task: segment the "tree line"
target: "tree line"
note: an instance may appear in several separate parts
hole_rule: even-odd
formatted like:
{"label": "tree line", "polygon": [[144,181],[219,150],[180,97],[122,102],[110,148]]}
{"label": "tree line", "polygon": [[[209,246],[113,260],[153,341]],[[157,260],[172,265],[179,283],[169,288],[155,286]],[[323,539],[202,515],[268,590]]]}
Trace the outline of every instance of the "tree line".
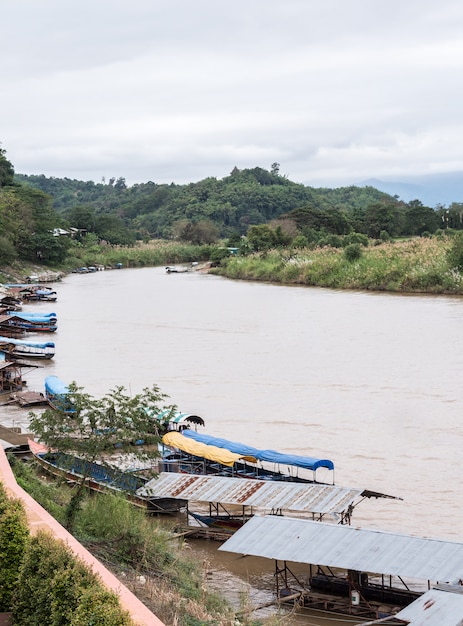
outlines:
{"label": "tree line", "polygon": [[133,245],[137,240],[166,239],[199,244],[212,244],[225,239],[232,247],[247,238],[251,246],[264,247],[272,245],[289,245],[295,240],[298,245],[336,245],[337,238],[356,233],[372,238],[419,236],[434,233],[440,229],[463,230],[463,203],[454,203],[450,206],[427,207],[418,200],[407,202],[371,187],[316,188],[293,182],[279,173],[279,164],[272,164],[270,171],[259,167],[239,170],[236,166],[223,180],[210,177],[198,182],[182,185],[149,182],[127,186],[124,178],[111,178],[98,183],[64,178],[16,174],[4,150],[0,148],[0,264],[6,264],[16,258],[59,265],[66,256],[70,239],[52,234],[56,228],[73,228],[75,240],[84,240],[88,235],[112,245]]}

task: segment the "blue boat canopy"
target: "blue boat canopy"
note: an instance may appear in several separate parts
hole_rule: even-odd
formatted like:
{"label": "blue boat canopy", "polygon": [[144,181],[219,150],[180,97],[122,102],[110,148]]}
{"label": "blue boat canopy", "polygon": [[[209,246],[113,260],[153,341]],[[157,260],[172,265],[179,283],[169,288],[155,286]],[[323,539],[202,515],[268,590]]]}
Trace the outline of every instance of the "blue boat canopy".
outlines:
{"label": "blue boat canopy", "polygon": [[45,388],[46,392],[55,395],[64,395],[69,393],[69,388],[59,377],[52,375],[45,378]]}
{"label": "blue boat canopy", "polygon": [[35,342],[26,340],[22,340],[14,338],[11,338],[0,336],[0,343],[5,344],[9,344],[21,346],[28,346],[34,348],[55,348],[55,342]]}
{"label": "blue boat canopy", "polygon": [[288,465],[302,468],[314,471],[322,467],[330,470],[334,470],[334,463],[330,460],[282,453],[272,450],[261,450],[236,442],[232,442],[225,439],[202,434],[187,429],[183,431],[183,435],[199,442],[225,449],[235,453],[254,457],[259,460],[284,465]]}

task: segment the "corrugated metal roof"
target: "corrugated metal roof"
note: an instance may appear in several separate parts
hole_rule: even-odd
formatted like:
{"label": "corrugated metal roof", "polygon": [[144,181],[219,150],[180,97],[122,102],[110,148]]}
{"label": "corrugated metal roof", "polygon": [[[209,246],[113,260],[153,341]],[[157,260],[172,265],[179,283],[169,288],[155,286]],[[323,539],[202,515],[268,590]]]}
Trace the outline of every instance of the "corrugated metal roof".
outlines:
{"label": "corrugated metal roof", "polygon": [[180,474],[164,472],[137,491],[138,495],[152,497],[184,499],[199,502],[219,502],[225,504],[245,505],[265,509],[284,509],[289,511],[324,514],[344,512],[361,493],[362,489],[352,489],[326,485],[225,477]]}
{"label": "corrugated metal roof", "polygon": [[285,517],[265,516],[256,516],[251,519],[218,549],[235,553],[274,559],[382,574],[414,578],[424,580],[449,581],[463,577],[463,544],[441,540],[415,537],[376,530],[362,529],[351,526],[329,524]]}
{"label": "corrugated metal roof", "polygon": [[458,589],[450,587],[446,590],[442,589],[431,589],[398,613],[394,617],[401,620],[410,626],[463,626],[463,586]]}

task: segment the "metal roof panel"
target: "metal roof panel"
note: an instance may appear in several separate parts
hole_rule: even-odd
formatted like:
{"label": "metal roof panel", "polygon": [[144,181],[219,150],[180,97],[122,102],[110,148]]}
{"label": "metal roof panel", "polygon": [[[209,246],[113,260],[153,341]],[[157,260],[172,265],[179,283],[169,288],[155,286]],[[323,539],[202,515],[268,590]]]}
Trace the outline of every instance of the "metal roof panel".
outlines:
{"label": "metal roof panel", "polygon": [[283,509],[289,511],[322,514],[332,513],[337,514],[343,513],[360,495],[363,490],[317,484],[225,477],[181,474],[164,472],[137,491],[138,495],[153,497],[163,497],[185,499],[198,502],[216,502],[251,506],[264,509]]}
{"label": "metal roof panel", "polygon": [[447,589],[439,589],[433,588],[425,593],[412,603],[397,613],[394,617],[403,621],[410,626],[463,626],[463,586],[458,588],[450,587]]}
{"label": "metal roof panel", "polygon": [[287,517],[265,516],[254,516],[226,542],[218,549],[232,552],[278,560],[320,565],[367,572],[401,576],[424,580],[448,581],[463,577],[463,544],[441,540],[416,537],[375,530],[357,528],[352,526],[329,524]]}

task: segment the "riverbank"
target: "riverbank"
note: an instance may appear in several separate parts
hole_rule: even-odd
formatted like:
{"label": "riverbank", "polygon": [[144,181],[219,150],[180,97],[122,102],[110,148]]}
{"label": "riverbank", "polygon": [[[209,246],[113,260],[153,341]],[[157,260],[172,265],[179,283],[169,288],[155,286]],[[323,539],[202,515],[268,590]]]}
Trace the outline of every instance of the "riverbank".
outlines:
{"label": "riverbank", "polygon": [[[212,273],[231,279],[269,282],[287,285],[302,285],[336,289],[375,291],[396,293],[463,294],[463,275],[449,260],[449,253],[456,239],[450,236],[442,236],[385,242],[372,242],[367,246],[356,244],[343,248],[330,247],[294,249],[276,249],[244,255],[231,255],[208,269]],[[140,243],[133,247],[112,247],[102,246],[89,250],[83,249],[79,259],[68,259],[64,267],[50,268],[31,264],[19,263],[0,269],[0,282],[24,282],[27,276],[61,276],[78,266],[92,266],[134,268],[196,263],[206,264],[220,246],[197,246],[175,242],[152,241],[148,243]]]}
{"label": "riverbank", "polygon": [[463,294],[463,275],[456,269],[451,267],[448,260],[448,252],[451,246],[451,240],[444,238],[418,238],[411,240],[385,243],[375,246],[357,248],[359,255],[351,259],[344,248],[323,248],[295,250],[274,250],[258,253],[243,257],[235,256],[225,259],[220,267],[214,268],[210,272],[232,279],[263,281],[288,285],[303,285],[337,289],[411,293],[446,294]]}

